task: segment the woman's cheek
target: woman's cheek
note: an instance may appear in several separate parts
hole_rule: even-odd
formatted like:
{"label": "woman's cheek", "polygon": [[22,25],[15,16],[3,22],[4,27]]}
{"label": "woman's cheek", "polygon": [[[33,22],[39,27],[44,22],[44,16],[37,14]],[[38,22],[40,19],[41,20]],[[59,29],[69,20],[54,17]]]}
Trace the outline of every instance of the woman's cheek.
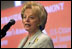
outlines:
{"label": "woman's cheek", "polygon": [[37,23],[35,22],[33,23],[32,24],[33,27],[37,27]]}
{"label": "woman's cheek", "polygon": [[24,27],[25,27],[25,23],[26,22],[22,21]]}

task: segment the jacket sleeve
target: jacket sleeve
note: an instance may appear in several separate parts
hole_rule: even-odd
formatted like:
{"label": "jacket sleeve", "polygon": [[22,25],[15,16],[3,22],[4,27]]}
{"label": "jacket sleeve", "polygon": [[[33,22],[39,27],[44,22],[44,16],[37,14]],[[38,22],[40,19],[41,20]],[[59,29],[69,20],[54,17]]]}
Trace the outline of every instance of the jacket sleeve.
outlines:
{"label": "jacket sleeve", "polygon": [[46,39],[39,44],[38,47],[39,48],[54,48],[52,40],[49,38],[47,39]]}
{"label": "jacket sleeve", "polygon": [[45,48],[54,48],[53,41],[51,39],[50,37],[49,40],[48,38],[44,44],[45,47],[43,48],[47,47]]}
{"label": "jacket sleeve", "polygon": [[18,48],[22,48],[23,42],[24,44],[24,40],[23,38],[18,46]]}

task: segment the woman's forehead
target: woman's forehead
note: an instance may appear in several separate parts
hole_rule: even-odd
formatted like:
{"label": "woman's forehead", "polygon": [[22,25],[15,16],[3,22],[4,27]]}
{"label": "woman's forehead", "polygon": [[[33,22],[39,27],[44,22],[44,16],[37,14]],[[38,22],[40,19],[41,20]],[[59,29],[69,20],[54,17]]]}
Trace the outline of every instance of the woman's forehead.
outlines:
{"label": "woman's forehead", "polygon": [[34,15],[35,14],[32,9],[27,9],[24,11],[24,15]]}
{"label": "woman's forehead", "polygon": [[24,13],[32,12],[32,9],[29,8],[25,10]]}

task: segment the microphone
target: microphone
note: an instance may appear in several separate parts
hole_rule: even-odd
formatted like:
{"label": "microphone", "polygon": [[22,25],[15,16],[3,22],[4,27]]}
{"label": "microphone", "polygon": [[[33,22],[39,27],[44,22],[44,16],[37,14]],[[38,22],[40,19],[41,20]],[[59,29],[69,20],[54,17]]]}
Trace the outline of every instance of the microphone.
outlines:
{"label": "microphone", "polygon": [[7,34],[5,33],[9,30],[11,26],[15,24],[15,20],[13,19],[12,19],[8,22],[9,23],[5,25],[1,31],[1,38],[2,38]]}

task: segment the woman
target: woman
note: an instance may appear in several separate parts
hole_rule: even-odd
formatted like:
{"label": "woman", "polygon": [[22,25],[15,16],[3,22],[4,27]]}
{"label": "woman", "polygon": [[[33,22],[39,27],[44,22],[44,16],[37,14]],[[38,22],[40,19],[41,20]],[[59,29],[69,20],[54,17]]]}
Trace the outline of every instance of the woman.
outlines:
{"label": "woman", "polygon": [[45,27],[45,26],[47,19],[47,13],[45,9],[41,4],[31,1],[30,2],[26,2],[23,7],[21,13],[22,21],[24,25],[24,28],[29,32],[28,36],[27,36],[23,39],[18,47],[19,48],[53,48],[53,44],[51,38],[50,40],[50,36],[49,38],[48,35],[43,34],[42,31]]}

